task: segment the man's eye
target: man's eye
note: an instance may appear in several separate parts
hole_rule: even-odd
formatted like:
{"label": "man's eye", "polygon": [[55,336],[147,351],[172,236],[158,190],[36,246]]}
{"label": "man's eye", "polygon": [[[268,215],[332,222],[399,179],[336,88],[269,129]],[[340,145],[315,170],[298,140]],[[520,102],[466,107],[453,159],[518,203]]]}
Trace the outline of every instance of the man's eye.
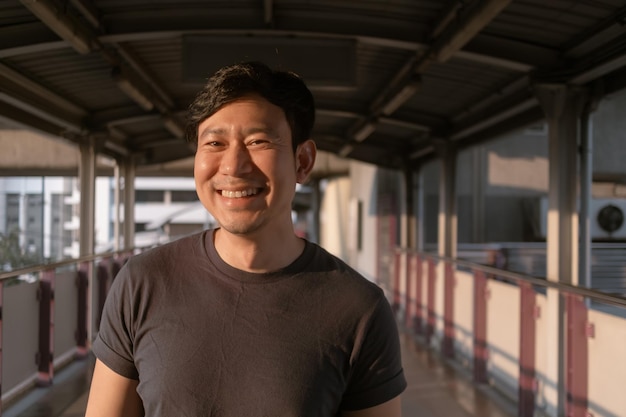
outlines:
{"label": "man's eye", "polygon": [[265,144],[269,142],[267,139],[263,138],[256,138],[249,141],[249,145],[256,145]]}

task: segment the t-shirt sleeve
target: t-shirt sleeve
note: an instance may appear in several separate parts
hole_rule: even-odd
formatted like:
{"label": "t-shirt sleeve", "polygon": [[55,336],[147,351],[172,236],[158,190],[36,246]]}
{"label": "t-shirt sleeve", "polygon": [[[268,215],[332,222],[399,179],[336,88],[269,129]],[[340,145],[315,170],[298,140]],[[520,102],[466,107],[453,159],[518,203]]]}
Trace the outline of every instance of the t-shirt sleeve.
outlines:
{"label": "t-shirt sleeve", "polygon": [[351,374],[349,385],[343,399],[341,409],[346,410],[358,410],[372,407],[381,404],[398,396],[405,390],[407,384],[403,373],[398,328],[390,306],[386,299],[382,296],[372,316]]}
{"label": "t-shirt sleeve", "polygon": [[129,261],[122,268],[115,279],[106,298],[98,333],[92,347],[95,356],[113,371],[127,378],[138,379],[138,373],[133,360],[132,310],[131,305],[132,292],[129,277]]}

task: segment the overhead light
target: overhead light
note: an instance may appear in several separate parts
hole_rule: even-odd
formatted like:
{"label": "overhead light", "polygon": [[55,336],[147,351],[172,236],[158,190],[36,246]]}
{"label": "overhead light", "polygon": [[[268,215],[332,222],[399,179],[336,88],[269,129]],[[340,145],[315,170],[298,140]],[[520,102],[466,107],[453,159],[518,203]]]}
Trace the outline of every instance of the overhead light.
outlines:
{"label": "overhead light", "polygon": [[144,109],[144,110],[149,111],[154,108],[154,104],[145,92],[144,92],[133,83],[127,77],[119,67],[114,67],[112,74],[113,79],[115,80],[119,87],[126,95],[132,99]]}
{"label": "overhead light", "polygon": [[362,125],[358,130],[357,129],[353,135],[353,139],[358,142],[362,142],[363,141],[376,130],[376,121],[370,121]]}
{"label": "overhead light", "polygon": [[79,26],[79,22],[57,8],[58,7],[48,0],[21,0],[21,3],[25,6],[45,24],[59,36],[70,44],[78,52],[82,54],[86,54],[92,51],[90,36]]}
{"label": "overhead light", "polygon": [[382,113],[386,115],[390,115],[394,112],[409,99],[416,93],[421,83],[419,78],[413,79],[407,84],[385,104],[382,108]]}
{"label": "overhead light", "polygon": [[163,118],[163,123],[167,130],[171,133],[176,137],[178,138],[182,138],[185,134],[184,130],[179,124],[176,120],[171,117],[168,116]]}

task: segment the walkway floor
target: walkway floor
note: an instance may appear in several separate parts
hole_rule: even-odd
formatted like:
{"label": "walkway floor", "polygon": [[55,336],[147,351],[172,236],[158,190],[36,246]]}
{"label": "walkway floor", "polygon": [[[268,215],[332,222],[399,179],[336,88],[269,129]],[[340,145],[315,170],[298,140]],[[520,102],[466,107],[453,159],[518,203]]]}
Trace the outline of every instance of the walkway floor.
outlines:
{"label": "walkway floor", "polygon": [[[408,335],[402,335],[403,362],[408,385],[407,389],[403,395],[402,406],[404,417],[514,417],[517,413],[515,406],[494,394],[488,388],[475,386],[468,377],[443,362],[439,356],[415,343]],[[56,376],[54,385],[47,388],[40,388],[25,398],[3,410],[2,417],[76,417],[83,416],[87,399],[87,389],[91,375],[92,359],[74,364]]]}

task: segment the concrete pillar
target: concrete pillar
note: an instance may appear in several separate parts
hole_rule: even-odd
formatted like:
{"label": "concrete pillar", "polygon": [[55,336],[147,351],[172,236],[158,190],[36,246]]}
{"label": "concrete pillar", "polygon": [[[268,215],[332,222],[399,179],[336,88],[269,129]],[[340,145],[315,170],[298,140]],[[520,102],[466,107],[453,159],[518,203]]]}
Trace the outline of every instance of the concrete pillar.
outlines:
{"label": "concrete pillar", "polygon": [[581,284],[586,287],[591,287],[591,236],[590,213],[590,204],[592,197],[591,193],[593,178],[593,132],[592,123],[589,111],[585,111],[582,116],[581,123],[581,143],[580,194],[580,237],[579,260],[579,280]]}
{"label": "concrete pillar", "polygon": [[320,180],[316,179],[310,181],[309,185],[312,191],[311,196],[310,228],[308,231],[309,238],[312,242],[316,243],[320,243],[320,213],[321,199]]}
{"label": "concrete pillar", "polygon": [[407,168],[402,172],[400,192],[399,229],[399,244],[397,248],[397,261],[395,266],[398,277],[399,285],[395,290],[399,292],[400,299],[399,306],[405,314],[408,312],[410,301],[410,292],[411,284],[410,280],[411,274],[409,262],[411,253],[415,248],[415,243],[414,218],[413,213],[414,209],[413,204],[413,171]]}
{"label": "concrete pillar", "polygon": [[[578,147],[579,119],[585,100],[585,91],[580,88],[559,84],[539,84],[534,86],[535,93],[545,113],[549,128],[549,182],[546,248],[547,260],[547,280],[574,285],[578,285],[578,258],[579,224],[577,209],[578,163]],[[564,300],[556,289],[548,289],[546,319],[547,323],[546,342],[545,396],[550,408],[549,413],[560,417],[566,414],[566,381],[567,375],[565,351],[566,335]]]}
{"label": "concrete pillar", "polygon": [[485,147],[477,144],[472,151],[473,160],[472,181],[472,199],[473,211],[472,220],[473,224],[472,231],[472,241],[476,243],[485,243],[485,199],[486,177],[487,176],[486,167]]}
{"label": "concrete pillar", "polygon": [[135,247],[135,218],[134,214],[135,198],[135,173],[136,169],[134,161],[132,158],[128,158],[123,162],[124,182],[124,234],[124,249],[128,250]]}
{"label": "concrete pillar", "polygon": [[120,162],[116,160],[116,164],[114,168],[114,187],[113,205],[114,215],[113,224],[114,246],[114,251],[120,250],[121,236],[121,224],[122,226],[121,217],[121,194],[122,190],[121,183],[122,179],[120,170]]}
{"label": "concrete pillar", "polygon": [[[79,188],[80,194],[79,215],[80,219],[79,236],[79,255],[82,256],[92,255],[95,250],[95,220],[96,156],[95,141],[92,137],[80,144],[80,157],[78,175]],[[91,341],[95,338],[94,325],[94,312],[92,307],[95,294],[93,282],[94,270],[94,266],[92,262],[86,262],[83,267],[83,271],[86,277],[87,283],[87,300],[88,306],[86,310],[87,315],[86,320],[87,324],[87,340]]]}
{"label": "concrete pillar", "polygon": [[407,250],[416,250],[416,245],[415,212],[415,195],[414,191],[415,187],[414,184],[415,178],[414,171],[407,169],[403,172],[404,184],[404,200],[405,204],[403,225],[405,229],[405,235],[403,243]]}
{"label": "concrete pillar", "polygon": [[415,249],[421,253],[424,249],[424,192],[422,166],[413,171],[414,180],[413,183],[413,192],[414,196],[413,207],[414,207],[413,214],[413,225],[415,236]]}
{"label": "concrete pillar", "polygon": [[438,240],[438,255],[452,258],[456,257],[457,249],[457,225],[456,202],[456,174],[457,152],[455,148],[452,144],[445,142],[437,145],[437,151],[441,159],[441,164],[439,190],[439,210],[438,223],[439,227]]}
{"label": "concrete pillar", "polygon": [[581,163],[580,172],[580,228],[579,269],[580,273],[579,280],[581,284],[587,287],[591,287],[591,236],[590,213],[590,204],[592,197],[593,171],[593,132],[592,113],[596,111],[599,103],[603,96],[603,87],[601,83],[595,85],[585,102],[581,117],[580,130],[581,139],[580,144],[581,153],[580,158]]}
{"label": "concrete pillar", "polygon": [[95,188],[96,154],[94,139],[91,138],[80,145],[79,181],[80,191],[80,218],[79,241],[79,255],[82,256],[94,254],[95,235]]}

